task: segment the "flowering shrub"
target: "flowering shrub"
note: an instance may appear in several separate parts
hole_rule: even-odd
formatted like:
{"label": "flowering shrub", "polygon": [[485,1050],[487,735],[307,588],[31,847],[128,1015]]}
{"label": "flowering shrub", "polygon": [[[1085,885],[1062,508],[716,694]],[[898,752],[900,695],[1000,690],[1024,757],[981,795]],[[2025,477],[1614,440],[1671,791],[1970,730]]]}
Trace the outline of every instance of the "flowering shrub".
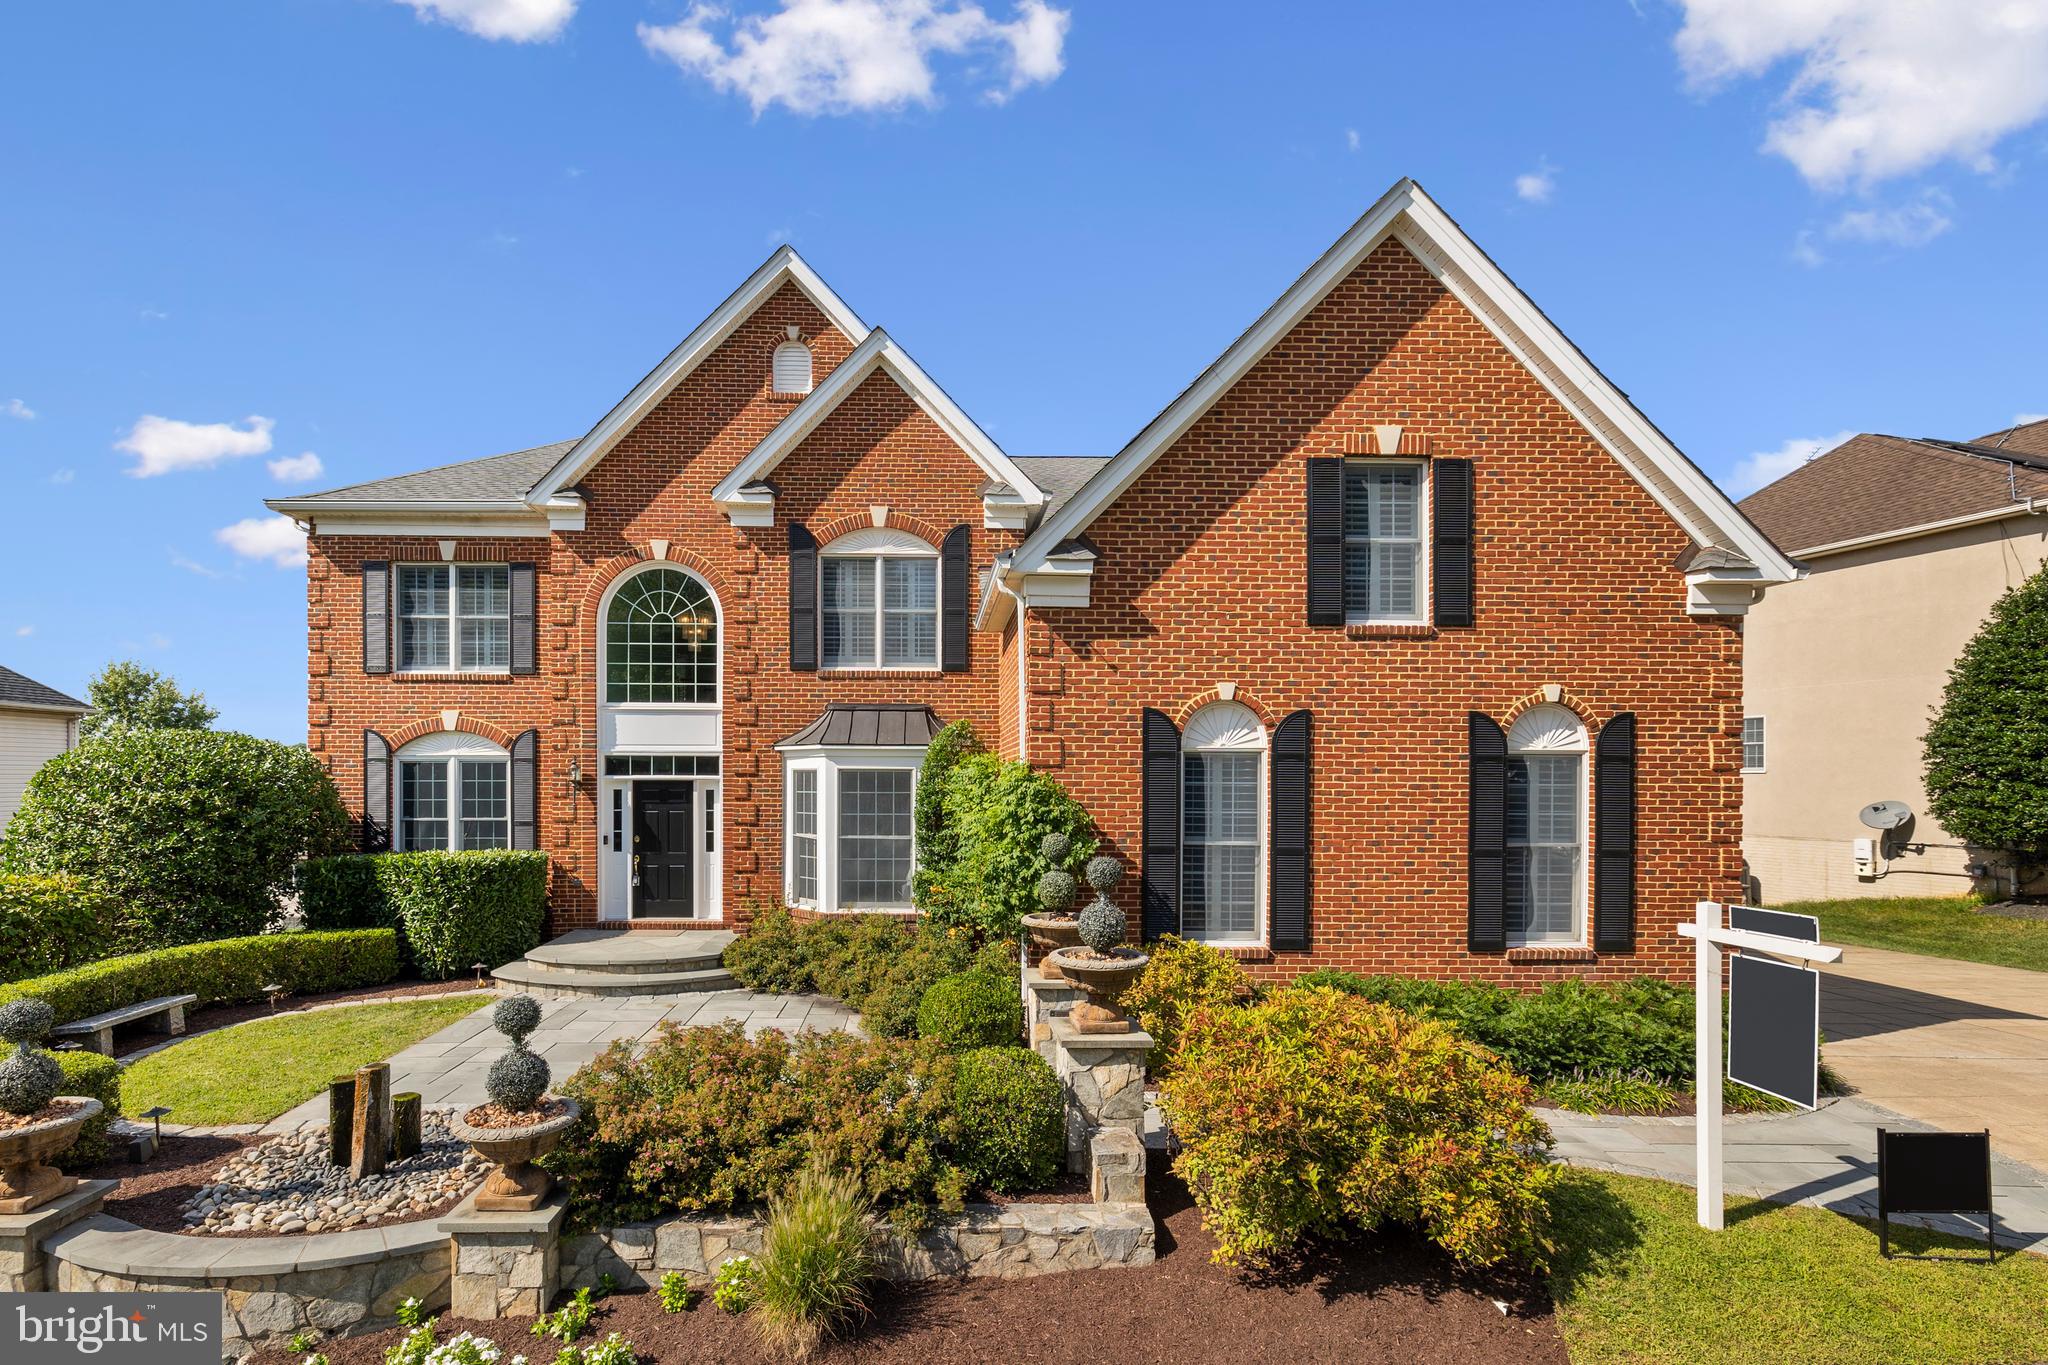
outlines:
{"label": "flowering shrub", "polygon": [[1156,1076],[1165,1074],[1184,1019],[1201,1006],[1227,1006],[1252,995],[1252,981],[1238,961],[1208,945],[1168,935],[1147,946],[1149,962],[1121,1001],[1123,1008],[1138,1020],[1155,1041],[1147,1056],[1148,1069]]}
{"label": "flowering shrub", "polygon": [[714,1275],[713,1303],[722,1311],[732,1315],[743,1312],[752,1303],[755,1268],[752,1258],[741,1252],[721,1263]]}
{"label": "flowering shrub", "polygon": [[397,1344],[386,1350],[385,1365],[527,1365],[526,1356],[517,1354],[508,1355],[493,1341],[464,1332],[445,1343],[437,1343],[435,1330],[436,1320],[430,1317],[421,1321]]}
{"label": "flowering shrub", "polygon": [[762,1203],[814,1159],[853,1176],[868,1197],[906,1229],[923,1225],[935,1207],[958,1210],[969,1180],[958,1158],[961,1128],[954,1101],[955,1060],[936,1044],[808,1032],[792,1040],[772,1029],[750,1039],[738,1023],[702,1028],[663,1027],[641,1052],[619,1043],[573,1076],[564,1089],[583,1109],[577,1127],[548,1162],[567,1186],[578,1217],[624,1223],[684,1211],[723,1209]]}
{"label": "flowering shrub", "polygon": [[1244,1008],[1205,1006],[1189,1017],[1161,1091],[1161,1104],[1183,1146],[1174,1169],[1186,1181],[1217,1243],[1216,1261],[1265,1264],[1307,1236],[1340,1236],[1389,1222],[1411,1224],[1461,1262],[1485,1266],[1512,1259],[1540,1267],[1548,1250],[1546,1197],[1558,1173],[1541,1158],[1550,1134],[1529,1111],[1530,1084],[1438,1022],[1328,989],[1291,989]]}

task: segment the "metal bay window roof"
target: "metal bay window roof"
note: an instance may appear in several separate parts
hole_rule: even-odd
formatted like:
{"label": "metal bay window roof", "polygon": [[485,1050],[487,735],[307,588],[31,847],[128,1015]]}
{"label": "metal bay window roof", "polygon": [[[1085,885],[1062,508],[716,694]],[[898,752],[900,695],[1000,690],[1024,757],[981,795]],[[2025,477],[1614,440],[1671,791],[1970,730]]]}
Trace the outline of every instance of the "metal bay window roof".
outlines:
{"label": "metal bay window roof", "polygon": [[929,706],[921,705],[881,705],[850,703],[830,703],[816,721],[777,744],[778,749],[860,747],[897,748],[925,748],[942,725]]}

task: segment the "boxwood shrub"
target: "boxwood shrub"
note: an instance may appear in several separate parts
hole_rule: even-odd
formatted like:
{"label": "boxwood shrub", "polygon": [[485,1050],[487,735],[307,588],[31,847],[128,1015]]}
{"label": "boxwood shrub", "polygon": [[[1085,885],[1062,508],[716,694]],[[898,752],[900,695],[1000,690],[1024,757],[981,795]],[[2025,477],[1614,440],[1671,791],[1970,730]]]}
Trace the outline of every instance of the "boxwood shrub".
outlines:
{"label": "boxwood shrub", "polygon": [[73,1146],[55,1160],[59,1168],[69,1172],[83,1171],[104,1162],[110,1155],[108,1132],[111,1122],[121,1113],[120,1082],[123,1068],[115,1059],[84,1051],[69,1051],[55,1054],[65,1076],[62,1093],[99,1099],[103,1106],[102,1112],[84,1126]]}
{"label": "boxwood shrub", "polygon": [[1056,1177],[1065,1151],[1064,1103],[1061,1085],[1051,1066],[1033,1050],[1019,1046],[991,1046],[962,1053],[956,1076],[956,1105],[960,1119],[960,1158],[978,1188],[996,1193],[1012,1193],[1047,1188]]}
{"label": "boxwood shrub", "polygon": [[547,855],[533,851],[481,850],[457,852],[432,851],[344,856],[310,860],[298,870],[301,912],[308,929],[391,927],[401,934],[403,951],[420,976],[433,981],[464,974],[478,961],[494,967],[522,956],[541,941],[546,916]]}
{"label": "boxwood shrub", "polygon": [[942,977],[927,989],[918,1008],[916,1026],[918,1035],[956,1051],[1016,1044],[1022,1033],[1022,1005],[1017,978],[979,971],[971,971]]}
{"label": "boxwood shrub", "polygon": [[0,983],[53,972],[96,959],[111,951],[113,908],[110,897],[90,884],[70,876],[0,873]]}
{"label": "boxwood shrub", "polygon": [[53,974],[0,985],[0,1003],[30,996],[49,1003],[60,1022],[68,1022],[138,1002],[173,994],[196,994],[198,1006],[261,999],[266,985],[277,983],[304,994],[382,984],[398,977],[400,964],[396,935],[387,929],[341,932],[297,932],[262,935],[161,949],[104,960]]}

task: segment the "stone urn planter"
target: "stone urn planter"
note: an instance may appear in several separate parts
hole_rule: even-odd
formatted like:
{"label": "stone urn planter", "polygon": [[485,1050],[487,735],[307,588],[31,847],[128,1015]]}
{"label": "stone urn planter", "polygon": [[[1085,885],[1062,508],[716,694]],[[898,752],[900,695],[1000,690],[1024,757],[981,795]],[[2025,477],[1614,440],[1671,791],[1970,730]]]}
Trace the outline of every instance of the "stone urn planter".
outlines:
{"label": "stone urn planter", "polygon": [[1044,980],[1054,981],[1062,979],[1062,972],[1052,956],[1059,949],[1078,946],[1081,942],[1078,918],[1071,915],[1032,914],[1022,917],[1021,923],[1043,955],[1037,969]]}
{"label": "stone urn planter", "polygon": [[474,1199],[478,1211],[533,1211],[546,1201],[553,1185],[551,1175],[533,1163],[556,1148],[581,1111],[572,1099],[545,1096],[551,1073],[545,1061],[529,1049],[525,1040],[541,1020],[541,1006],[530,996],[519,995],[500,1001],[493,1013],[493,1025],[510,1040],[511,1046],[495,1060],[485,1080],[489,1101],[450,1121],[451,1132],[494,1165]]}
{"label": "stone urn planter", "polygon": [[33,1047],[55,1025],[53,1010],[41,1000],[23,999],[0,1007],[0,1038],[15,1044],[14,1052],[0,1067],[0,1214],[26,1213],[76,1188],[79,1182],[45,1163],[74,1144],[86,1123],[103,1111],[96,1098],[57,1095],[65,1076],[54,1057]]}
{"label": "stone urn planter", "polygon": [[1062,980],[1059,968],[1052,961],[1051,954],[1062,948],[1077,946],[1081,943],[1079,921],[1073,910],[1078,894],[1078,882],[1064,865],[1071,851],[1071,840],[1063,833],[1048,833],[1041,841],[1040,852],[1051,866],[1040,878],[1035,892],[1043,912],[1022,916],[1020,923],[1041,952],[1039,971],[1042,979],[1053,981]]}
{"label": "stone urn planter", "polygon": [[1090,859],[1085,872],[1089,883],[1097,892],[1096,899],[1077,917],[1080,945],[1056,949],[1047,958],[1066,980],[1084,989],[1089,999],[1074,1006],[1068,1017],[1077,1032],[1098,1034],[1130,1032],[1132,1024],[1120,1007],[1121,998],[1147,965],[1150,955],[1122,945],[1128,925],[1125,914],[1109,899],[1109,892],[1122,877],[1122,863],[1107,855]]}

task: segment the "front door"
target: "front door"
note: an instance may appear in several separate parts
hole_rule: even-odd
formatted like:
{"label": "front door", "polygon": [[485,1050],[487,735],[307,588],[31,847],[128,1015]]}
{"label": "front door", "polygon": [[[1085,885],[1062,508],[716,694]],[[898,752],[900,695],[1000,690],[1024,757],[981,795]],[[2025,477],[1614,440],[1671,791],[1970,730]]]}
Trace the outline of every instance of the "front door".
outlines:
{"label": "front door", "polygon": [[693,912],[694,863],[693,782],[635,783],[632,859],[634,892],[633,915],[648,918],[689,918]]}

